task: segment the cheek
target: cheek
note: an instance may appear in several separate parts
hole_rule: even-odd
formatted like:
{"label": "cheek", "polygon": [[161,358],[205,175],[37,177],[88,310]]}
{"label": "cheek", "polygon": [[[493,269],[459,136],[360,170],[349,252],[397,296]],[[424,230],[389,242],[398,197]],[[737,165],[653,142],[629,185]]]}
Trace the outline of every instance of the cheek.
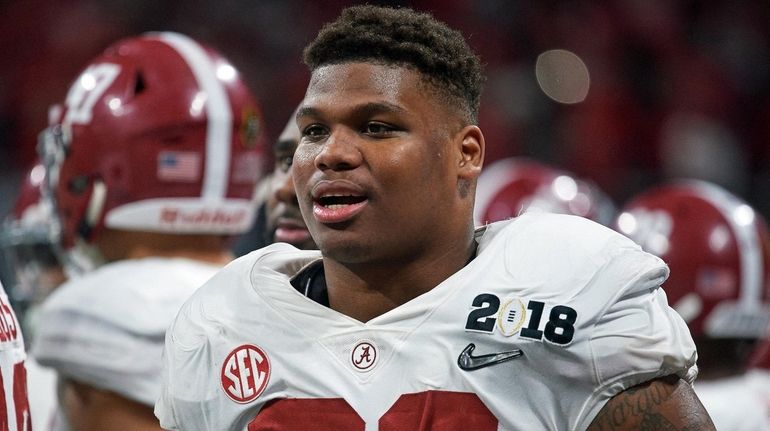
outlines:
{"label": "cheek", "polygon": [[291,172],[292,179],[296,189],[301,190],[314,171],[315,169],[315,153],[310,146],[299,146],[295,152],[292,163]]}

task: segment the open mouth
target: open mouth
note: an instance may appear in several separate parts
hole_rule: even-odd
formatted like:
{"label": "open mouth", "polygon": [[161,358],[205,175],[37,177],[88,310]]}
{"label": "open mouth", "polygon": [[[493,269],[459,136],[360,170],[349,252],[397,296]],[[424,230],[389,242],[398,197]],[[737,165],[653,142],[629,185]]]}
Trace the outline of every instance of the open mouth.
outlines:
{"label": "open mouth", "polygon": [[362,195],[342,194],[325,194],[315,199],[313,207],[313,215],[320,223],[331,224],[340,223],[348,221],[361,211],[368,203],[367,197]]}
{"label": "open mouth", "polygon": [[318,204],[324,207],[332,210],[337,209],[344,208],[345,206],[358,204],[364,202],[367,198],[363,196],[347,195],[330,195],[328,196],[323,196],[317,199]]}

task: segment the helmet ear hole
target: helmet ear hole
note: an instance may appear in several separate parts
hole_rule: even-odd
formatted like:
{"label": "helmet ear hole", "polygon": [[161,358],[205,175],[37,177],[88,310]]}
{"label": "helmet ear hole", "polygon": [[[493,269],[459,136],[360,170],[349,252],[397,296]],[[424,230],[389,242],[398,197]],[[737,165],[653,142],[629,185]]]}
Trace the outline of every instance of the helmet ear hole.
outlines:
{"label": "helmet ear hole", "polygon": [[68,184],[68,190],[72,193],[76,195],[80,195],[84,193],[87,189],[89,184],[89,178],[85,175],[78,175],[70,180]]}
{"label": "helmet ear hole", "polygon": [[134,87],[134,94],[135,96],[140,94],[144,92],[146,88],[146,84],[144,76],[142,72],[138,71],[135,78]]}

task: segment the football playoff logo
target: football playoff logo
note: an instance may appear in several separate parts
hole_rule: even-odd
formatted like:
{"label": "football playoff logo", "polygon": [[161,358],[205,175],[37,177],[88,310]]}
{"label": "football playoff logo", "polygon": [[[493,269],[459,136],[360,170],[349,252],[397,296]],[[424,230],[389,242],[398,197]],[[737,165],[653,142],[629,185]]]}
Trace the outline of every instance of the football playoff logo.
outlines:
{"label": "football playoff logo", "polygon": [[221,386],[227,396],[237,403],[248,403],[257,398],[265,389],[269,379],[271,370],[268,358],[264,351],[255,345],[245,344],[236,348],[228,354],[223,364],[221,372]]}

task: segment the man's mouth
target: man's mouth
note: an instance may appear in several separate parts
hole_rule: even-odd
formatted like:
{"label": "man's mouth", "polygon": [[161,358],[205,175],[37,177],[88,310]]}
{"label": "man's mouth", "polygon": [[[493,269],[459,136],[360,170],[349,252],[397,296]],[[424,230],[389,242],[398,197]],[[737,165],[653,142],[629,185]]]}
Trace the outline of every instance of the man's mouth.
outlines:
{"label": "man's mouth", "polygon": [[285,242],[296,246],[300,246],[304,243],[310,241],[311,237],[309,232],[303,221],[293,219],[283,218],[278,220],[278,222],[274,232],[274,242]]}
{"label": "man's mouth", "polygon": [[314,200],[313,213],[316,219],[322,223],[340,223],[348,220],[358,213],[362,209],[365,207],[368,202],[367,196],[348,194],[325,194]]}

